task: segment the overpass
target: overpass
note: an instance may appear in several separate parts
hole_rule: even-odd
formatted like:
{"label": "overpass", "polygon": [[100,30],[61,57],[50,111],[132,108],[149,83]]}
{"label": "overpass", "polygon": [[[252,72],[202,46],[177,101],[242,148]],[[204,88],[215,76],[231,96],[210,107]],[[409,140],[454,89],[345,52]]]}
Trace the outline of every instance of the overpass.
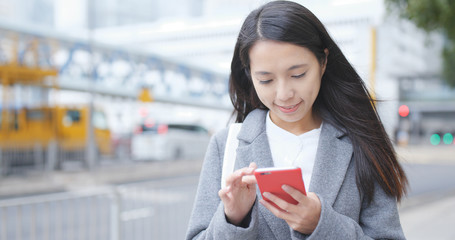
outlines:
{"label": "overpass", "polygon": [[[82,33],[80,37],[69,37],[50,29],[24,26],[11,23],[0,22],[0,66],[6,66],[12,63],[21,66],[43,69],[53,69],[58,71],[56,83],[59,89],[86,92],[99,95],[117,97],[128,99],[137,99],[141,89],[147,89],[152,93],[154,101],[218,109],[231,109],[227,86],[228,76],[184,63],[177,60],[158,55],[131,49],[99,43],[92,41],[89,33]],[[47,87],[53,87],[50,83]]]}

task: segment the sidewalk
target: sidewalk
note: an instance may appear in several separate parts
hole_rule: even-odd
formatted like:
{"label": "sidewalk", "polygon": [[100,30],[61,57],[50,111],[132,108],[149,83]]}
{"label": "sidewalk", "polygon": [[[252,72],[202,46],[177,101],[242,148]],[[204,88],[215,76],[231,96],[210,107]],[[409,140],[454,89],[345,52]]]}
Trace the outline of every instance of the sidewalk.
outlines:
{"label": "sidewalk", "polygon": [[455,144],[449,145],[441,145],[437,146],[427,145],[422,145],[412,146],[412,145],[405,147],[396,147],[395,149],[397,153],[398,157],[402,163],[430,164],[455,164]]}
{"label": "sidewalk", "polygon": [[[404,200],[399,209],[401,222],[403,230],[407,239],[414,240],[434,239],[439,240],[451,240],[455,239],[455,192],[453,192],[442,196],[425,196],[420,199],[417,198]],[[424,199],[426,198],[432,198],[430,199]]]}
{"label": "sidewalk", "polygon": [[10,197],[64,191],[77,190],[89,187],[139,181],[148,179],[193,174],[199,174],[202,165],[202,161],[198,160],[151,162],[144,162],[112,163],[103,165],[95,169],[90,171],[77,167],[73,171],[64,170],[64,171],[28,173],[23,175],[3,177],[0,177],[0,199]]}

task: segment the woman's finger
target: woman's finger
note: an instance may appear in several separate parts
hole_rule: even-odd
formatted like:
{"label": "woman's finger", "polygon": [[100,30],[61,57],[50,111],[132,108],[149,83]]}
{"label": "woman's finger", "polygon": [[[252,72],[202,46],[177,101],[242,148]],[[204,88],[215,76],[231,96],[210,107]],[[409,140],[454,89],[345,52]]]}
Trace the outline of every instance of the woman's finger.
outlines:
{"label": "woman's finger", "polygon": [[224,201],[228,200],[229,196],[228,198],[228,194],[230,190],[230,186],[223,188],[218,191],[218,194],[221,200]]}
{"label": "woman's finger", "polygon": [[242,182],[246,184],[255,184],[257,183],[256,179],[254,175],[246,175],[242,177]]}
{"label": "woman's finger", "polygon": [[257,170],[257,164],[255,162],[251,162],[249,166],[249,168],[251,168],[255,170],[256,168]]}
{"label": "woman's finger", "polygon": [[284,200],[273,194],[268,192],[264,192],[263,195],[264,197],[268,199],[275,204],[284,211],[289,212],[291,212],[293,207],[295,207],[295,205],[287,202],[287,201]]}
{"label": "woman's finger", "polygon": [[257,165],[253,162],[251,163],[250,163],[249,167],[247,167],[240,169],[237,170],[230,175],[228,177],[226,180],[226,186],[231,185],[237,182],[241,183],[242,177],[246,175],[252,175],[257,167]]}
{"label": "woman's finger", "polygon": [[298,202],[300,203],[304,203],[308,200],[306,195],[291,186],[287,185],[283,185],[282,188],[286,193],[287,193],[294,199]]}
{"label": "woman's finger", "polygon": [[236,182],[237,182],[242,179],[241,178],[243,174],[243,170],[244,171],[249,168],[244,168],[237,170],[228,176],[226,180],[226,186],[232,185]]}

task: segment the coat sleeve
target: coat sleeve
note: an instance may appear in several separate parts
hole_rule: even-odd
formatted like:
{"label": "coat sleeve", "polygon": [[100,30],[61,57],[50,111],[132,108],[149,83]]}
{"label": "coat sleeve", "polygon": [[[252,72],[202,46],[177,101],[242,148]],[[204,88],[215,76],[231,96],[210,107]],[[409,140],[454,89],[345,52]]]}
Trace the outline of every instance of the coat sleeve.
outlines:
{"label": "coat sleeve", "polygon": [[406,239],[404,235],[401,227],[397,205],[395,198],[388,195],[376,184],[374,198],[370,204],[363,200],[360,216],[359,223],[349,217],[339,213],[335,210],[325,201],[323,197],[319,196],[321,203],[321,216],[317,227],[311,235],[302,234],[296,231],[292,231],[292,239],[380,239]]}
{"label": "coat sleeve", "polygon": [[218,195],[220,188],[222,163],[224,154],[224,147],[227,135],[227,129],[213,136],[211,140],[205,157],[200,176],[198,188],[187,232],[186,239],[256,239],[257,235],[257,226],[258,218],[257,201],[253,207],[250,220],[247,228],[238,227],[227,222],[224,212],[224,207],[222,202]]}

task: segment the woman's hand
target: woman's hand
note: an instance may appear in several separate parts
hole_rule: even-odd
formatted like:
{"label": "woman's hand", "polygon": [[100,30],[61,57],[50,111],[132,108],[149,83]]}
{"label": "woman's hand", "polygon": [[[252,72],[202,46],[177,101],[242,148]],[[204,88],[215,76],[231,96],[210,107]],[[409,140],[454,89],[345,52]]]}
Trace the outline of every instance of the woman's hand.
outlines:
{"label": "woman's hand", "polygon": [[218,192],[219,196],[223,202],[225,214],[229,222],[233,224],[238,226],[246,216],[250,210],[256,198],[256,180],[253,174],[257,166],[255,163],[251,163],[249,167],[240,169],[232,173],[226,180],[226,187],[222,189]]}
{"label": "woman's hand", "polygon": [[306,196],[302,193],[294,188],[283,184],[283,190],[292,196],[299,203],[295,205],[290,203],[270,193],[263,193],[264,196],[281,208],[279,209],[275,207],[264,199],[261,199],[260,202],[277,217],[282,219],[286,221],[289,226],[293,229],[304,234],[311,234],[317,226],[320,217],[321,209],[321,203],[317,195],[313,192],[309,192]]}

